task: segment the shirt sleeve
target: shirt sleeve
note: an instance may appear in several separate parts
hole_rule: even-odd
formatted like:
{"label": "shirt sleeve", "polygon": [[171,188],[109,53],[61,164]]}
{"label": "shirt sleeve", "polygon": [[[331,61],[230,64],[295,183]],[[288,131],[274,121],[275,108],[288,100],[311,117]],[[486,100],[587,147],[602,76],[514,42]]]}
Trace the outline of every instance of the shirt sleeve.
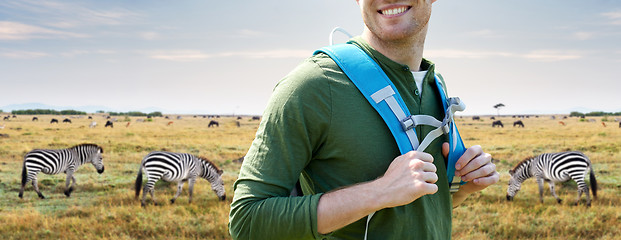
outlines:
{"label": "shirt sleeve", "polygon": [[317,205],[322,193],[295,197],[289,196],[303,169],[312,159],[312,155],[325,139],[324,133],[329,126],[330,106],[330,93],[328,84],[323,79],[323,71],[313,60],[308,59],[282,80],[276,86],[265,111],[255,138],[244,160],[237,180],[234,185],[235,192],[229,217],[229,230],[233,239],[315,239],[323,237],[317,232]]}

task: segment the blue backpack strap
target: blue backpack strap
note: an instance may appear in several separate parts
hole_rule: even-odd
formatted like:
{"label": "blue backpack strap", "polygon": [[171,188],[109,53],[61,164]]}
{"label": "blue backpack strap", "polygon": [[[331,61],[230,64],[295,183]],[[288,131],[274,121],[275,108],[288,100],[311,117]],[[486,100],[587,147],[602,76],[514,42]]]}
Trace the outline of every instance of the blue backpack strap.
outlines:
{"label": "blue backpack strap", "polygon": [[[453,122],[453,118],[449,123],[449,129],[448,134],[450,147],[447,162],[447,176],[449,181],[450,191],[455,192],[458,190],[459,186],[465,184],[459,177],[455,177],[455,165],[458,159],[463,155],[466,150],[465,146],[454,121]],[[448,116],[452,118],[452,114],[449,115],[449,101],[454,101],[454,99],[448,99],[441,82],[439,78],[436,75],[435,79],[437,88],[440,94],[442,101],[444,109],[446,109],[445,116]]]}
{"label": "blue backpack strap", "polygon": [[396,88],[377,63],[361,49],[351,44],[338,44],[316,50],[314,54],[322,52],[330,56],[356,86],[374,108],[380,115],[389,128],[402,154],[417,149],[419,144],[414,128],[414,122],[406,118],[410,116],[410,113],[398,92]]}

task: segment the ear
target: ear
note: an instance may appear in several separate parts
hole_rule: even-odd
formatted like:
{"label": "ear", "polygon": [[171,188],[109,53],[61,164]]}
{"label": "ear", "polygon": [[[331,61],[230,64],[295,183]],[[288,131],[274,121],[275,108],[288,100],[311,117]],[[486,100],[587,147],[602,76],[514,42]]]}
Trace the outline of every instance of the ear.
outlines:
{"label": "ear", "polygon": [[508,171],[510,175],[512,175],[516,172],[512,169]]}
{"label": "ear", "polygon": [[222,175],[224,171],[220,169],[221,170],[219,170],[216,172],[220,175]]}

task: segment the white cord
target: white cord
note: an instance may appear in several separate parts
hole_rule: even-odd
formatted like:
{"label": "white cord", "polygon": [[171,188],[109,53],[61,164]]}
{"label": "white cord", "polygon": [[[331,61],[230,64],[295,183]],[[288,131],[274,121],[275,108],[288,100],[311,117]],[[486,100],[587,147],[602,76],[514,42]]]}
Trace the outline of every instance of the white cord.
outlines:
{"label": "white cord", "polygon": [[334,45],[333,42],[333,37],[334,33],[338,31],[344,34],[350,38],[354,37],[353,36],[347,32],[347,31],[340,27],[335,27],[331,32],[329,36],[329,45]]}

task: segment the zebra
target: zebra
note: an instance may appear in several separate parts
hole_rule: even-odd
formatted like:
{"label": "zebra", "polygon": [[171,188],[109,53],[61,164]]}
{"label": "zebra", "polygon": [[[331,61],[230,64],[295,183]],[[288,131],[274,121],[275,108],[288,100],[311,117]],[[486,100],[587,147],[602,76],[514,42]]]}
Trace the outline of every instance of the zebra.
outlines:
{"label": "zebra", "polygon": [[67,174],[64,194],[69,198],[74,188],[76,180],[73,175],[79,166],[89,162],[93,164],[100,175],[104,172],[103,155],[103,150],[100,146],[93,144],[81,144],[65,149],[36,149],[29,152],[25,155],[23,164],[21,188],[18,196],[22,199],[25,186],[31,180],[35,191],[41,199],[45,198],[38,188],[37,179],[37,173],[42,172],[48,174],[57,174],[63,172]]}
{"label": "zebra", "polygon": [[218,167],[207,159],[203,157],[199,157],[185,153],[177,153],[158,151],[153,151],[143,158],[138,173],[135,184],[135,198],[138,199],[142,186],[142,172],[145,171],[147,178],[147,182],[144,187],[141,204],[144,208],[147,193],[150,193],[153,202],[157,205],[154,195],[154,185],[160,178],[168,182],[177,182],[177,191],[174,197],[170,201],[172,205],[177,198],[181,193],[185,180],[189,182],[189,203],[192,202],[193,187],[197,177],[201,177],[209,181],[212,189],[221,200],[226,200],[226,195],[222,178],[223,170],[218,169]]}
{"label": "zebra", "polygon": [[556,195],[555,190],[554,183],[559,182],[564,182],[572,179],[577,183],[578,189],[578,198],[575,204],[576,206],[580,200],[582,193],[586,193],[587,206],[591,206],[591,201],[589,193],[589,188],[583,179],[590,170],[590,180],[591,190],[595,199],[597,199],[597,183],[591,163],[587,156],[580,152],[576,151],[569,152],[549,153],[545,153],[535,157],[526,159],[516,165],[516,167],[509,171],[511,176],[506,196],[507,200],[511,201],[520,189],[522,182],[531,177],[535,176],[539,187],[540,198],[540,202],[543,203],[543,189],[544,181],[548,182],[552,194],[559,204],[563,201]]}

